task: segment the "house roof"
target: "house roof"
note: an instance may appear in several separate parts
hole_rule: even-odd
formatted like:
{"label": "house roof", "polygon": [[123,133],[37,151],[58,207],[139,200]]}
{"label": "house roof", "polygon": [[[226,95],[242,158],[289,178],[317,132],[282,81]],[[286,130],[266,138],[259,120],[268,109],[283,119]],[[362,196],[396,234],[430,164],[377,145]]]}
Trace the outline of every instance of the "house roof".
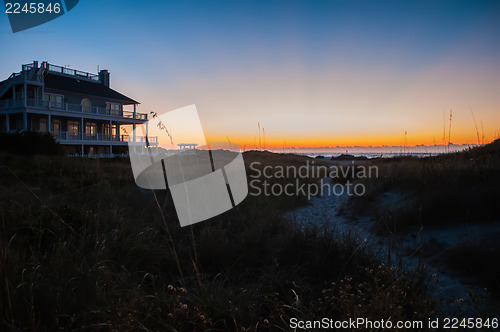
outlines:
{"label": "house roof", "polygon": [[94,82],[83,79],[79,79],[76,77],[72,77],[63,75],[55,74],[49,72],[45,74],[45,88],[67,92],[71,92],[85,95],[101,97],[128,104],[138,104],[140,103],[106,86],[99,82]]}

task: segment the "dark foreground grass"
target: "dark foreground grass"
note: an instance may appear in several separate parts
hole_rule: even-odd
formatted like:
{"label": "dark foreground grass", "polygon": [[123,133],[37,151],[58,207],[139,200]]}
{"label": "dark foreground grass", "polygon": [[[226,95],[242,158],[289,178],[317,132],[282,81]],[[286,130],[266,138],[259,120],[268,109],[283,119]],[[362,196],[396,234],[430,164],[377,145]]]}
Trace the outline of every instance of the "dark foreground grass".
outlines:
{"label": "dark foreground grass", "polygon": [[[432,303],[425,295],[425,279],[422,271],[405,272],[382,264],[354,236],[341,235],[330,229],[312,225],[304,229],[281,217],[283,210],[307,203],[304,197],[249,197],[236,208],[220,216],[190,227],[180,228],[169,192],[142,190],[135,185],[128,160],[93,160],[42,156],[28,157],[1,155],[0,163],[0,330],[25,331],[64,330],[111,331],[237,331],[263,331],[288,330],[289,318],[294,317],[306,319],[364,317],[374,319],[425,319],[432,315]],[[298,157],[252,153],[245,155],[245,162],[280,163],[300,164],[305,161]]]}
{"label": "dark foreground grass", "polygon": [[371,163],[379,167],[379,178],[365,180],[367,192],[364,196],[357,197],[351,202],[355,212],[373,215],[375,221],[376,229],[379,233],[386,234],[396,233],[414,227],[453,224],[468,222],[484,222],[500,220],[500,207],[498,200],[500,193],[500,139],[485,146],[473,148],[466,151],[426,158],[402,157],[372,161]]}
{"label": "dark foreground grass", "polygon": [[494,296],[500,295],[500,286],[498,282],[500,279],[500,266],[494,262],[500,261],[500,246],[497,241],[488,243],[488,242],[477,243],[470,241],[463,241],[452,248],[448,253],[446,258],[449,266],[467,275],[478,278],[480,282],[488,288]]}

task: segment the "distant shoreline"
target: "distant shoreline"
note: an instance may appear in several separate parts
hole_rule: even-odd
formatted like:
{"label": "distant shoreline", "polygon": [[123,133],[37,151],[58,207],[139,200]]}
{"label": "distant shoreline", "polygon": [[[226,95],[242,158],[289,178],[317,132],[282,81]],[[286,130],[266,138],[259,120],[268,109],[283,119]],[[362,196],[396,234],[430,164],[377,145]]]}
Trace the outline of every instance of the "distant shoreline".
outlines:
{"label": "distant shoreline", "polygon": [[269,149],[242,149],[245,151],[266,151],[281,154],[292,154],[311,157],[311,158],[322,157],[328,158],[337,157],[344,155],[351,155],[355,157],[365,157],[369,159],[376,158],[388,158],[404,156],[421,157],[437,156],[438,155],[463,151],[481,145],[473,144],[469,144],[457,145],[451,144],[449,150],[447,146],[442,145],[428,146],[412,146],[408,147],[384,146],[362,147],[343,147],[295,148]]}

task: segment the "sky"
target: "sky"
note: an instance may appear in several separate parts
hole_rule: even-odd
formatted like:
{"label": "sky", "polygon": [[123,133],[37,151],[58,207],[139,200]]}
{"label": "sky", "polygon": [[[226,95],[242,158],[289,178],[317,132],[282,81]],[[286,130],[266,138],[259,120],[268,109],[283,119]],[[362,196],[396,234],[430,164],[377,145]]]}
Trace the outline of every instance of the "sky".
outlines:
{"label": "sky", "polygon": [[[246,148],[258,144],[259,126],[265,130],[267,147],[293,146],[297,147],[402,145],[405,140],[407,145],[442,144],[444,123],[446,128],[446,143],[449,138],[449,117],[452,110],[451,142],[458,144],[478,143],[472,109],[481,139],[489,142],[500,135],[500,1],[362,1],[316,0],[168,1],[82,0],[71,12],[41,26],[13,34],[6,14],[0,13],[0,78],[6,78],[23,64],[39,60],[95,73],[98,67],[111,72],[111,87],[140,102],[139,111],[163,113],[195,103],[207,141],[230,141]],[[151,135],[163,135],[150,126]]]}

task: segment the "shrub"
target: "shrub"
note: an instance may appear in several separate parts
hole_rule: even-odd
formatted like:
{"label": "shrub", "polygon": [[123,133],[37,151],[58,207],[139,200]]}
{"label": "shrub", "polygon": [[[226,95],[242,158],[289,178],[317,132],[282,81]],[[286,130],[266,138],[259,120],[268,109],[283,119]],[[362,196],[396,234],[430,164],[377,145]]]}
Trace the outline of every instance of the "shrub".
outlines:
{"label": "shrub", "polygon": [[63,155],[63,150],[59,143],[55,141],[54,137],[50,133],[28,132],[22,133],[0,133],[0,150],[13,154],[24,155],[46,154],[49,155]]}

